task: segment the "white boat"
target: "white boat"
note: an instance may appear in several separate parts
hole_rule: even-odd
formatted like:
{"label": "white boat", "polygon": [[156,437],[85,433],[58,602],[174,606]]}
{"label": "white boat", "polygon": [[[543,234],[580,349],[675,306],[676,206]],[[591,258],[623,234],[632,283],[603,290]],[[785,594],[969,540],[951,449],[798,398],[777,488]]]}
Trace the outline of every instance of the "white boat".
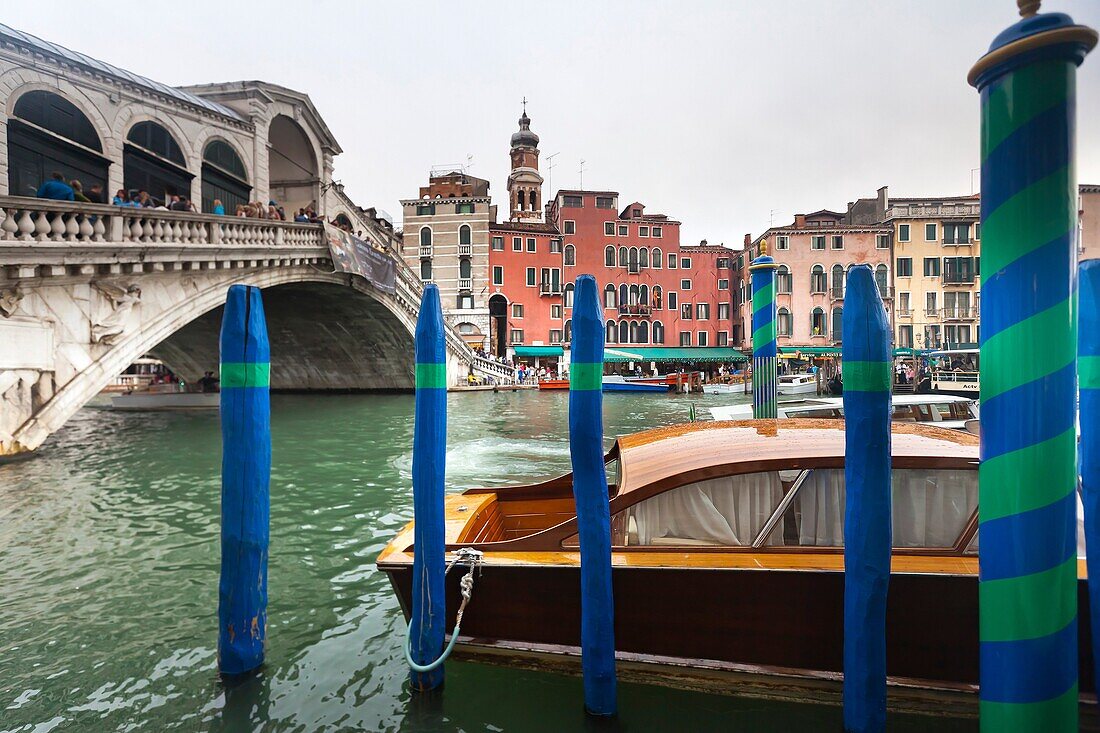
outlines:
{"label": "white boat", "polygon": [[778,377],[778,395],[785,395],[808,394],[816,393],[817,389],[817,378],[815,374],[802,374],[783,375]]}
{"label": "white boat", "polygon": [[980,392],[980,350],[976,348],[968,349],[952,349],[932,352],[929,356],[933,363],[931,378],[931,388],[933,392],[944,394],[953,394],[977,398]]}
{"label": "white boat", "polygon": [[[893,409],[892,420],[900,422],[918,422],[958,430],[965,430],[967,421],[978,420],[978,413],[973,400],[966,397],[930,394],[904,394],[892,396]],[[779,418],[843,418],[843,397],[829,397],[778,402],[777,413]],[[716,420],[743,420],[752,418],[752,405],[710,407],[711,416]]]}
{"label": "white boat", "polygon": [[737,394],[746,393],[746,386],[742,383],[735,383],[731,384],[723,383],[709,383],[702,386],[704,394]]}
{"label": "white boat", "polygon": [[220,404],[220,395],[216,392],[191,392],[181,391],[174,385],[158,385],[146,390],[118,394],[111,396],[112,410],[178,410],[217,409]]}

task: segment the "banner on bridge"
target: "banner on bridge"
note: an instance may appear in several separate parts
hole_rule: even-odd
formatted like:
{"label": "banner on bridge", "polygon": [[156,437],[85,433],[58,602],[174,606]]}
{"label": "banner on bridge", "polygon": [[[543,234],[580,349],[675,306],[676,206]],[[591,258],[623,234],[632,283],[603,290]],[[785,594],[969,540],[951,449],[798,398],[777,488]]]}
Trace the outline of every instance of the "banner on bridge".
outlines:
{"label": "banner on bridge", "polygon": [[334,266],[337,271],[357,274],[368,280],[373,286],[387,293],[395,293],[396,266],[394,261],[384,253],[373,247],[369,242],[337,228],[325,224],[325,229]]}

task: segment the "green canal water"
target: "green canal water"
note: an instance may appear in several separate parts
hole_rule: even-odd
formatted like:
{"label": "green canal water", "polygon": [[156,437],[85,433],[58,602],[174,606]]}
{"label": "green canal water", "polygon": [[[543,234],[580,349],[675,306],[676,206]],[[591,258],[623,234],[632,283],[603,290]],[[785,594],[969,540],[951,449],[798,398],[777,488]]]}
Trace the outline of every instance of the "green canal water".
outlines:
{"label": "green canal water", "polygon": [[[385,577],[375,570],[374,560],[390,537],[411,518],[412,395],[358,396],[275,396],[272,411],[273,455],[267,663],[256,676],[228,690],[215,673],[216,615],[218,571],[220,438],[217,414],[121,413],[89,408],[78,413],[32,460],[0,466],[0,731],[410,731],[712,731],[839,731],[841,713],[834,707],[777,704],[628,684],[620,685],[620,716],[612,726],[594,726],[583,716],[580,678],[450,662],[442,699],[427,704],[409,697],[401,648],[405,625]],[[451,489],[531,480],[567,471],[567,393],[452,394],[449,399],[448,485]],[[605,431],[610,437],[686,420],[692,402],[703,408],[743,400],[743,396],[608,395],[605,401]],[[891,720],[891,731],[976,731],[975,722],[901,717]]]}

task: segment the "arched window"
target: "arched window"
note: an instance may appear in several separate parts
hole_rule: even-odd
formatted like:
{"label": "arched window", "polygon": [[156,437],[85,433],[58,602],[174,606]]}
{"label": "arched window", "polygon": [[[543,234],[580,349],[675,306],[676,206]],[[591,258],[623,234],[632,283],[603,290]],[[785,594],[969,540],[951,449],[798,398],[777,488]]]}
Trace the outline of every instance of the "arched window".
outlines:
{"label": "arched window", "polygon": [[617,329],[615,321],[607,320],[605,328],[606,332],[605,337],[607,343],[617,343]]}
{"label": "arched window", "polygon": [[604,294],[604,308],[615,308],[617,304],[616,301],[616,289],[613,284],[609,284],[605,287]]}
{"label": "arched window", "polygon": [[649,267],[649,249],[644,247],[639,249],[639,267]]}
{"label": "arched window", "polygon": [[620,284],[619,289],[619,296],[618,305],[621,307],[629,304],[628,289],[627,284]]}
{"label": "arched window", "polygon": [[193,175],[186,170],[184,156],[177,142],[165,128],[156,122],[145,121],[135,124],[129,131],[123,153],[123,186],[128,190],[144,190],[160,203],[166,203],[172,195],[190,197]]}
{"label": "arched window", "polygon": [[823,266],[818,264],[811,268],[811,283],[810,293],[825,293],[827,288],[826,277]]}
{"label": "arched window", "polygon": [[565,323],[564,330],[564,340],[566,343],[570,343],[572,339],[572,326],[571,319],[567,319]]}
{"label": "arched window", "polygon": [[462,225],[459,230],[459,244],[464,245],[471,245],[471,228],[467,225]]}
{"label": "arched window", "polygon": [[564,306],[569,308],[573,307],[574,301],[574,283],[567,283],[564,288]]}
{"label": "arched window", "polygon": [[888,267],[884,264],[878,264],[875,269],[875,279],[881,297],[887,297]]}
{"label": "arched window", "polygon": [[334,220],[335,224],[346,231],[350,233],[353,229],[351,219],[343,213],[339,213]]}
{"label": "arched window", "polygon": [[662,308],[662,296],[663,292],[661,286],[655,285],[653,288],[652,296],[653,300],[653,308],[658,310]]}
{"label": "arched window", "polygon": [[662,252],[660,248],[653,248],[651,255],[651,259],[652,267],[657,269],[661,269],[663,265],[662,260],[663,256]]}
{"label": "arched window", "polygon": [[250,199],[251,188],[248,184],[246,171],[243,161],[226,141],[215,139],[209,142],[203,152],[202,183],[202,211],[212,213],[215,199],[220,200],[227,212],[233,212],[238,204],[247,204]]}
{"label": "arched window", "polygon": [[521,211],[525,210],[525,196],[523,190],[519,190],[517,193],[517,209]]}
{"label": "arched window", "polygon": [[459,267],[459,277],[463,279],[469,279],[472,277],[471,273],[472,267],[470,258],[460,258]]}
{"label": "arched window", "polygon": [[843,308],[839,306],[832,308],[832,330],[831,339],[835,341],[840,341],[842,338],[842,330]]}
{"label": "arched window", "polygon": [[537,196],[537,191],[529,191],[529,207],[531,211],[536,211],[538,207]]}
{"label": "arched window", "polygon": [[653,324],[653,343],[658,344],[664,344],[664,327],[662,321],[655,321]]}
{"label": "arched window", "polygon": [[625,246],[619,247],[618,258],[618,267],[626,267],[627,265],[628,250]]}
{"label": "arched window", "polygon": [[777,336],[792,336],[792,317],[790,311],[786,308],[779,308],[777,312]]}
{"label": "arched window", "polygon": [[618,327],[618,343],[630,343],[629,338],[629,327],[628,322],[624,320],[619,322]]}
{"label": "arched window", "polygon": [[7,119],[8,184],[10,195],[33,197],[41,185],[51,179],[54,172],[60,173],[67,182],[74,179],[80,180],[86,192],[96,183],[105,188],[107,184],[108,160],[102,156],[102,143],[92,123],[75,105],[60,95],[45,91],[31,91],[24,94],[17,100],[11,117]]}
{"label": "arched window", "polygon": [[615,250],[614,246],[608,245],[605,249],[605,266],[611,267],[615,266],[616,260],[615,254]]}
{"label": "arched window", "polygon": [[777,268],[776,275],[776,293],[781,294],[790,294],[793,290],[793,277],[787,265],[781,265]]}
{"label": "arched window", "polygon": [[640,294],[639,287],[636,283],[629,286],[629,305],[636,306],[640,303]]}
{"label": "arched window", "polygon": [[630,343],[641,343],[639,339],[638,323],[633,321],[629,323],[629,329]]}
{"label": "arched window", "polygon": [[831,287],[833,291],[832,297],[842,297],[844,286],[845,268],[839,264],[834,264],[831,270]]}
{"label": "arched window", "polygon": [[569,244],[564,247],[564,265],[569,266],[576,266],[576,251],[574,245]]}
{"label": "arched window", "polygon": [[814,307],[811,312],[811,336],[824,336],[826,330],[825,315],[822,307]]}
{"label": "arched window", "polygon": [[645,306],[649,306],[649,288],[646,284],[642,284],[639,289],[639,305]]}
{"label": "arched window", "polygon": [[420,265],[420,274],[422,281],[427,282],[431,281],[432,277],[432,263],[430,259],[422,259]]}
{"label": "arched window", "polygon": [[143,121],[132,126],[127,136],[127,142],[131,143],[150,153],[165,159],[181,167],[185,167],[186,163],[181,149],[168,130],[158,123],[150,121]]}
{"label": "arched window", "polygon": [[649,324],[645,321],[641,321],[638,326],[638,339],[637,343],[644,344],[649,344]]}
{"label": "arched window", "polygon": [[639,264],[639,259],[638,248],[634,247],[630,247],[628,255],[628,264],[631,269],[637,271]]}
{"label": "arched window", "polygon": [[420,229],[420,246],[432,246],[433,240],[432,231],[429,227],[425,226]]}

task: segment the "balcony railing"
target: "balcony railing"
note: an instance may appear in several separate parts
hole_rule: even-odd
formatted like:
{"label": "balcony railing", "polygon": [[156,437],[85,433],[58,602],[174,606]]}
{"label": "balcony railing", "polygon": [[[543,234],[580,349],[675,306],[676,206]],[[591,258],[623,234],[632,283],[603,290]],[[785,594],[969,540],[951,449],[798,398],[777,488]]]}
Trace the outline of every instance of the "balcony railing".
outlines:
{"label": "balcony railing", "polygon": [[458,289],[466,291],[472,290],[472,278],[458,278]]}
{"label": "balcony railing", "polygon": [[634,305],[620,305],[618,308],[618,312],[622,315],[627,315],[649,317],[652,313],[652,307],[647,305],[632,304]]}
{"label": "balcony railing", "polygon": [[885,300],[888,299],[892,299],[894,296],[894,288],[889,286],[885,287],[881,286],[877,286],[880,293],[880,297]]}
{"label": "balcony railing", "polygon": [[972,217],[976,218],[980,216],[980,203],[952,203],[950,204],[896,204],[886,209],[886,218],[917,218],[940,217]]}
{"label": "balcony railing", "polygon": [[924,308],[924,316],[931,318],[938,318],[940,314],[940,309],[934,308]]}
{"label": "balcony railing", "polygon": [[822,284],[817,284],[811,283],[810,295],[822,295],[826,294],[827,290],[826,286]]}
{"label": "balcony railing", "polygon": [[461,256],[472,256],[472,244],[458,244],[458,254]]}
{"label": "balcony railing", "polygon": [[549,295],[556,295],[561,293],[561,285],[558,283],[548,283],[544,282],[540,284],[540,296]]}
{"label": "balcony railing", "polygon": [[640,267],[639,262],[635,261],[629,261],[628,264],[628,274],[636,274],[640,273]]}
{"label": "balcony railing", "polygon": [[960,306],[952,308],[942,308],[942,318],[945,320],[974,320],[979,318],[979,309],[976,307],[967,307]]}
{"label": "balcony railing", "polygon": [[948,285],[961,285],[972,284],[975,282],[976,274],[968,272],[945,272],[942,277],[943,284]]}
{"label": "balcony railing", "polygon": [[913,316],[913,311],[909,308],[898,308],[897,313],[898,317],[903,318],[908,318]]}
{"label": "balcony railing", "polygon": [[422,245],[419,248],[419,256],[422,258],[432,257],[433,253],[433,248],[430,244],[426,246]]}

